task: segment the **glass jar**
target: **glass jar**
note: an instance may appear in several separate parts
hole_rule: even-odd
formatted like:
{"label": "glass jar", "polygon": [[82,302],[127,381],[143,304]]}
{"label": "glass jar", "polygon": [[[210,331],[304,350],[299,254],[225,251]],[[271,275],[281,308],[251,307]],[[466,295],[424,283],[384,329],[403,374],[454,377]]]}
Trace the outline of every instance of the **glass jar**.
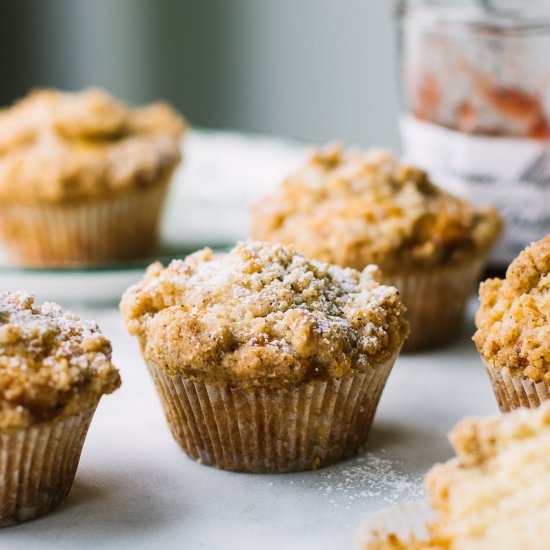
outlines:
{"label": "glass jar", "polygon": [[492,258],[493,265],[506,266],[525,245],[550,233],[550,1],[524,0],[466,1],[398,1],[403,109],[400,125],[405,157],[428,170],[442,186],[477,203],[494,205],[500,209],[506,221],[505,233]]}

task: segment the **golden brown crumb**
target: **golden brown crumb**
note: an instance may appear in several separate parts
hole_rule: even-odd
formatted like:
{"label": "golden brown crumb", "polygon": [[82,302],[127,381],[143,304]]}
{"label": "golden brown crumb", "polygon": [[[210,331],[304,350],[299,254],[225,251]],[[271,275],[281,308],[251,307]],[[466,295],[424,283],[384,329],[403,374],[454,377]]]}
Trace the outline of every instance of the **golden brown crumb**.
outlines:
{"label": "golden brown crumb", "polygon": [[550,403],[546,403],[534,410],[521,409],[503,416],[478,419],[468,418],[460,422],[451,432],[450,439],[456,451],[456,458],[434,467],[427,476],[426,485],[436,517],[427,525],[430,534],[427,541],[406,541],[384,532],[376,533],[364,548],[368,550],[515,550],[520,549],[547,550],[550,531]]}
{"label": "golden brown crumb", "polygon": [[121,307],[129,331],[139,337],[145,357],[168,371],[202,379],[250,385],[293,385],[312,378],[341,377],[369,368],[392,357],[400,349],[409,329],[397,288],[382,285],[375,280],[376,270],[372,266],[361,272],[308,260],[289,247],[255,242],[240,243],[228,254],[214,255],[209,248],[193,254],[184,261],[174,260],[165,270],[159,263],[151,265],[143,280],[124,294]]}
{"label": "golden brown crumb", "polygon": [[362,546],[362,550],[415,550],[417,549],[413,546],[414,542],[409,543],[405,542],[399,537],[392,533],[388,534],[381,532],[382,533],[373,534],[372,540]]}
{"label": "golden brown crumb", "polygon": [[492,246],[502,230],[499,214],[493,208],[477,208],[438,189],[423,171],[401,163],[390,153],[374,150],[365,153],[353,150],[345,152],[338,146],[314,153],[304,167],[286,179],[275,194],[261,199],[252,210],[252,237],[262,240],[294,244],[299,251],[309,257],[359,269],[370,263],[378,264],[385,274],[399,273],[406,269],[429,268],[463,261],[484,252]]}
{"label": "golden brown crumb", "polygon": [[53,90],[40,90],[34,92],[11,107],[0,111],[0,200],[19,201],[61,201],[116,192],[132,186],[147,186],[168,176],[180,160],[180,139],[185,129],[185,121],[166,104],[158,103],[144,107],[132,108],[117,101],[101,90],[91,89],[78,93],[65,93]]}
{"label": "golden brown crumb", "polygon": [[419,541],[414,539],[404,540],[394,534],[380,533],[367,543],[362,546],[362,550],[448,550],[450,546],[439,543],[434,540],[430,541]]}
{"label": "golden brown crumb", "polygon": [[59,415],[69,415],[84,407],[93,405],[102,394],[114,391],[120,384],[119,374],[111,362],[111,346],[94,322],[84,321],[69,313],[64,313],[60,307],[51,303],[37,305],[31,295],[19,293],[0,293],[0,429],[23,427],[35,422],[43,421]]}
{"label": "golden brown crumb", "polygon": [[478,329],[474,336],[474,340],[480,353],[487,363],[494,367],[508,368],[513,375],[525,375],[538,382],[543,380],[550,384],[550,234],[525,249],[510,265],[504,280],[492,279],[482,284],[480,290],[480,307],[476,316],[476,325]]}
{"label": "golden brown crumb", "polygon": [[463,549],[492,548],[503,550],[526,548],[533,550],[544,550],[549,536],[550,516],[550,469],[548,458],[550,451],[550,404],[544,404],[541,408],[534,410],[521,409],[501,417],[489,417],[482,419],[467,419],[458,424],[449,436],[457,453],[457,458],[432,469],[427,479],[427,488],[438,519],[430,526],[434,535],[453,542],[451,548],[459,550]]}

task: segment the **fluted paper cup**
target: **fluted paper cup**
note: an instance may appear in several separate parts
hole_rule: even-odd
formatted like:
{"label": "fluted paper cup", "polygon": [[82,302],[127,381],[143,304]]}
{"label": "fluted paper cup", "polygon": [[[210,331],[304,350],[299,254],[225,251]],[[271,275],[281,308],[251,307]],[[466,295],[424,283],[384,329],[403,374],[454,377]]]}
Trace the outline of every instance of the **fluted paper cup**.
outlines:
{"label": "fluted paper cup", "polygon": [[20,203],[5,203],[0,205],[0,233],[9,261],[15,265],[26,267],[63,267],[97,265],[148,257],[154,254],[158,243],[160,219],[168,187],[168,181],[147,188],[131,190],[103,198],[91,199],[70,202],[30,204]]}
{"label": "fluted paper cup", "polygon": [[526,376],[512,376],[508,368],[497,368],[486,364],[486,369],[492,384],[497,402],[501,411],[506,412],[519,408],[529,408],[534,409],[539,407],[542,403],[550,398],[550,389],[548,384],[544,382],[535,382],[530,378]]}
{"label": "fluted paper cup", "polygon": [[55,419],[45,423],[33,425],[27,428],[0,432],[0,527],[26,521],[46,514],[66,497],[72,487],[84,441],[96,407],[65,418]]}
{"label": "fluted paper cup", "polygon": [[468,301],[476,288],[486,261],[485,254],[463,264],[430,270],[420,271],[385,277],[384,282],[397,287],[400,291],[402,299],[407,308],[407,316],[411,329],[410,334],[403,347],[403,351],[407,352],[436,347],[444,344],[451,340],[461,329]]}
{"label": "fluted paper cup", "polygon": [[237,388],[195,381],[179,375],[170,376],[155,364],[149,362],[149,368],[162,402],[167,420],[173,436],[185,452],[193,459],[205,464],[232,471],[263,473],[285,472],[315,469],[356,454],[364,446],[383,389],[395,361],[395,357],[388,362],[349,377],[324,381],[310,381],[289,389],[259,388]]}
{"label": "fluted paper cup", "polygon": [[361,525],[357,538],[358,547],[362,550],[382,550],[392,548],[387,543],[389,536],[396,537],[405,544],[413,540],[417,542],[429,540],[428,523],[434,519],[435,514],[427,501],[420,501],[416,502],[404,503],[397,506],[374,513],[368,517]]}

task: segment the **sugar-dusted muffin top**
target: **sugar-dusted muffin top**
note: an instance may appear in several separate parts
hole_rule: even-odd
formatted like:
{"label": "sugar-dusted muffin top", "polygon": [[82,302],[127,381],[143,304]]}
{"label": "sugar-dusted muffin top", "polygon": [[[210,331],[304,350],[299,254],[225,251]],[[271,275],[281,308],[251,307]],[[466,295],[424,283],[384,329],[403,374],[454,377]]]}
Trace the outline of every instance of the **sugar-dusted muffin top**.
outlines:
{"label": "sugar-dusted muffin top", "polygon": [[550,536],[550,406],[548,402],[540,408],[534,410],[520,409],[504,416],[462,420],[451,432],[450,438],[458,456],[444,464],[436,465],[428,475],[426,484],[432,506],[436,513],[436,519],[429,525],[432,541],[406,543],[394,536],[381,534],[380,540],[364,547],[370,550],[419,550],[423,549],[444,550],[515,550],[519,549],[546,550]]}
{"label": "sugar-dusted muffin top", "polygon": [[63,415],[67,416],[95,404],[102,394],[114,391],[120,384],[119,374],[111,362],[111,344],[102,334],[95,322],[83,321],[73,314],[65,313],[57,304],[47,303],[37,305],[32,296],[22,292],[0,294],[0,429],[23,427]]}
{"label": "sugar-dusted muffin top", "polygon": [[550,384],[550,234],[544,238],[528,247],[510,264],[505,279],[489,279],[480,286],[480,307],[476,316],[477,331],[473,337],[481,356],[493,367],[506,367],[515,375],[525,375],[537,382],[543,380]]}
{"label": "sugar-dusted muffin top", "polygon": [[230,253],[217,255],[207,248],[188,257],[184,261],[175,260],[165,269],[158,263],[151,265],[142,281],[126,291],[120,304],[129,332],[139,337],[145,358],[172,373],[181,373],[204,380],[249,385],[294,385],[310,379],[345,376],[374,367],[391,358],[398,352],[408,332],[403,306],[396,288],[380,284],[375,278],[377,268],[369,267],[362,272],[308,260],[290,247],[254,242],[239,243]]}
{"label": "sugar-dusted muffin top", "polygon": [[185,129],[185,121],[166,104],[160,103],[134,108],[119,102],[103,91],[96,89],[90,89],[77,93],[66,93],[54,90],[37,90],[12,106],[0,111],[0,200],[19,201],[56,201],[102,195],[130,188],[151,185],[168,176],[180,160],[180,141]]}
{"label": "sugar-dusted muffin top", "polygon": [[501,232],[501,219],[493,208],[478,208],[439,189],[430,180],[425,172],[402,163],[390,153],[377,150],[363,152],[355,150],[343,151],[341,147],[335,146],[313,154],[304,166],[285,180],[274,194],[259,200],[252,209],[251,224],[252,237],[262,240],[294,244],[299,251],[309,257],[359,269],[370,263],[378,264],[384,273],[401,272],[405,269],[424,269],[463,261],[484,252],[491,247]]}

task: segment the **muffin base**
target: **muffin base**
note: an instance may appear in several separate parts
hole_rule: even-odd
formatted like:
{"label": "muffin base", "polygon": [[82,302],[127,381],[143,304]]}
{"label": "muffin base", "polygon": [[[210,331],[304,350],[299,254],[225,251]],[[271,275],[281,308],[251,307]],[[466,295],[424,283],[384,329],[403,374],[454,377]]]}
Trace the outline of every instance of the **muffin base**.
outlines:
{"label": "muffin base", "polygon": [[97,265],[149,257],[155,253],[158,242],[160,219],[168,187],[168,180],[145,189],[135,189],[110,197],[63,203],[41,204],[8,203],[0,204],[0,234],[10,262],[20,267],[75,267],[89,265]]}
{"label": "muffin base", "polygon": [[492,384],[496,399],[499,407],[502,412],[506,412],[523,407],[534,409],[539,407],[542,403],[550,398],[550,388],[548,384],[544,382],[535,383],[532,379],[526,376],[512,376],[508,368],[497,368],[486,365],[486,369]]}
{"label": "muffin base", "polygon": [[425,271],[413,272],[385,277],[384,282],[397,287],[400,291],[402,299],[407,308],[407,316],[411,329],[410,334],[403,347],[404,352],[418,351],[443,345],[453,339],[460,330],[463,322],[468,300],[474,292],[486,261],[486,255],[476,258],[464,264]]}
{"label": "muffin base", "polygon": [[205,464],[232,471],[259,473],[277,473],[315,469],[354,455],[365,445],[371,424],[384,387],[396,357],[386,363],[379,365],[365,373],[359,373],[349,377],[324,381],[310,381],[289,389],[256,388],[242,389],[190,380],[182,375],[170,376],[154,364],[148,365],[161,400],[172,435],[186,453],[193,459]]}
{"label": "muffin base", "polygon": [[0,434],[0,527],[30,520],[46,514],[67,496],[73,484],[84,441],[96,407],[94,407],[71,416]]}

